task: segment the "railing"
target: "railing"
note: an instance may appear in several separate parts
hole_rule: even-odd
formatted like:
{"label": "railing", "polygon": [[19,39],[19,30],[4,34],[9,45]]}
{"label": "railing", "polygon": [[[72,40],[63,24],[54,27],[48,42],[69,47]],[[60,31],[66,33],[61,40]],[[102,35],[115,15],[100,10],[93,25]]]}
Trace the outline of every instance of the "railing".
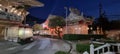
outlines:
{"label": "railing", "polygon": [[3,11],[0,11],[0,19],[12,20],[19,21],[21,20],[22,16],[20,16],[16,14],[11,13]]}
{"label": "railing", "polygon": [[102,49],[102,53],[104,53],[105,48],[107,47],[108,51],[109,53],[110,51],[109,47],[110,49],[110,44],[106,44],[94,49],[94,45],[92,43],[90,46],[90,54],[94,54],[95,51],[97,51],[97,54],[101,53],[100,52],[100,49]]}
{"label": "railing", "polygon": [[[101,54],[102,53],[103,54],[107,52],[114,52],[120,53],[120,43],[113,44],[109,44],[107,43],[99,47],[96,48],[95,49],[93,44],[90,45],[90,54]],[[83,54],[89,54],[89,53],[85,51]],[[114,54],[116,53],[112,53]],[[116,47],[116,48],[115,49],[115,47]],[[110,54],[111,53],[109,53],[109,54]]]}
{"label": "railing", "polygon": [[114,45],[115,46],[117,47],[117,53],[120,53],[120,43],[115,43],[117,44],[109,44],[112,45],[113,52],[114,51],[115,51]]}

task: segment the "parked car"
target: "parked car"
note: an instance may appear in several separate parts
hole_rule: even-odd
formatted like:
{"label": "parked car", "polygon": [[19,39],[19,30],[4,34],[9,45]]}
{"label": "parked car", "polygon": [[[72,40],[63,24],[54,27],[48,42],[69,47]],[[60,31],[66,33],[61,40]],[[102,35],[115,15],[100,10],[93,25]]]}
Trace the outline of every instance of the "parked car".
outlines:
{"label": "parked car", "polygon": [[23,39],[20,39],[18,43],[22,44],[22,45],[33,42],[35,40],[31,37]]}

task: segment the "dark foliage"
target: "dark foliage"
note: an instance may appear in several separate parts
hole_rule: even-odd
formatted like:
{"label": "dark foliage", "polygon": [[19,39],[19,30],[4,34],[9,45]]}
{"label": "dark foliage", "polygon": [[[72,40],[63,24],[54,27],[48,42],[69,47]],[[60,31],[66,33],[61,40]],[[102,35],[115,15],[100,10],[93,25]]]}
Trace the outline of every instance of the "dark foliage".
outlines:
{"label": "dark foliage", "polygon": [[100,28],[101,26],[103,31],[108,30],[109,30],[109,22],[107,18],[105,17],[101,17],[99,18],[98,19],[98,24],[97,24]]}
{"label": "dark foliage", "polygon": [[99,35],[95,34],[97,35],[93,34],[88,35],[86,34],[65,34],[63,37],[63,39],[68,40],[72,40],[70,41],[75,40],[90,40],[91,38],[96,39],[105,38],[105,36],[103,35]]}
{"label": "dark foliage", "polygon": [[97,20],[93,22],[92,27],[93,25],[93,30],[97,30],[97,26],[98,28],[99,26],[100,30],[103,30],[99,32],[103,32],[105,34],[106,34],[105,31],[111,30],[110,29],[110,23],[107,17],[105,16],[100,16],[100,17],[96,19]]}
{"label": "dark foliage", "polygon": [[62,27],[66,26],[65,25],[65,21],[64,18],[60,16],[56,16],[56,17],[49,19],[49,24],[47,25],[51,28],[56,28],[57,26]]}
{"label": "dark foliage", "polygon": [[60,16],[55,16],[57,17],[54,17],[50,19],[49,20],[48,26],[51,28],[55,29],[55,31],[54,32],[59,36],[57,37],[61,38],[60,33],[61,33],[60,29],[64,27],[66,24],[64,18]]}
{"label": "dark foliage", "polygon": [[31,37],[24,39],[20,39],[18,43],[22,45],[30,43],[34,41],[32,37]]}
{"label": "dark foliage", "polygon": [[29,15],[26,16],[26,22],[25,20],[22,22],[23,24],[26,23],[30,25],[31,26],[33,26],[35,21],[36,21],[36,23],[40,24],[46,21],[46,19],[40,19],[29,14]]}
{"label": "dark foliage", "polygon": [[120,20],[112,20],[110,23],[110,29],[116,29],[116,30],[120,29]]}
{"label": "dark foliage", "polygon": [[[76,50],[80,53],[86,52],[84,51],[90,52],[90,44],[89,43],[87,44],[76,44]],[[100,46],[102,45],[96,44],[94,44],[94,46],[95,48]]]}
{"label": "dark foliage", "polygon": [[69,54],[66,52],[62,51],[58,51],[54,54]]}

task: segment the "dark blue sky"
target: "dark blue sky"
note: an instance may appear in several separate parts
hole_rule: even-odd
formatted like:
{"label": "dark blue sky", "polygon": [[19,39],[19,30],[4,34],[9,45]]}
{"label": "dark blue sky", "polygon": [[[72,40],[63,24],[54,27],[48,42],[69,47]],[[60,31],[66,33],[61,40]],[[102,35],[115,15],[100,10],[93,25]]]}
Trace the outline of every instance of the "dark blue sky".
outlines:
{"label": "dark blue sky", "polygon": [[98,12],[99,7],[99,3],[101,2],[103,7],[103,10],[105,10],[106,14],[111,15],[120,15],[120,0],[38,0],[43,3],[44,3],[45,6],[43,7],[34,7],[29,9],[29,11],[31,15],[36,17],[40,19],[46,19],[48,16],[50,14],[64,16],[65,18],[65,11],[64,7],[66,6],[67,7],[71,7],[79,9],[79,11],[84,13],[84,14],[89,16],[93,16],[97,18],[99,14],[99,10]]}

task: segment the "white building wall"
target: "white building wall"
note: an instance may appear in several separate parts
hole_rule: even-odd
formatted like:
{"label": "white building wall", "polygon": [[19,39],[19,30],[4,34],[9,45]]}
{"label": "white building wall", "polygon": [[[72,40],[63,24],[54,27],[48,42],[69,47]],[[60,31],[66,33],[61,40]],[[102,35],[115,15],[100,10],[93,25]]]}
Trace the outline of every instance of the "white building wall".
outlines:
{"label": "white building wall", "polygon": [[17,39],[20,38],[24,39],[25,38],[32,37],[33,36],[33,32],[31,28],[20,28],[16,26],[17,27],[9,27],[5,29],[4,38],[6,40],[13,41],[17,42]]}

